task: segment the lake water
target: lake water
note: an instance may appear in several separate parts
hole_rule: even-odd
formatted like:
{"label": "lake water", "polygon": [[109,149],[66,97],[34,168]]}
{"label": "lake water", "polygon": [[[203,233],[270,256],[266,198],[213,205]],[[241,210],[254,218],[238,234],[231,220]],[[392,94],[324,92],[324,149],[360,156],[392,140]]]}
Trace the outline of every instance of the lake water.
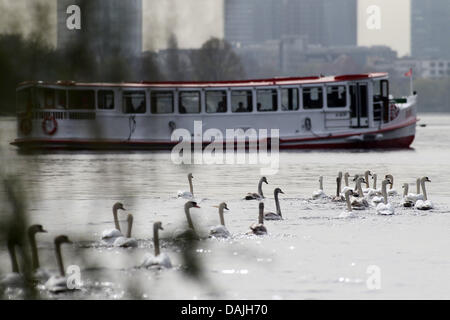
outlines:
{"label": "lake water", "polygon": [[[249,165],[177,166],[170,161],[170,152],[64,152],[24,155],[8,144],[15,136],[16,126],[13,118],[0,118],[0,159],[3,173],[12,173],[22,179],[31,223],[41,223],[50,233],[38,235],[41,266],[53,272],[57,271],[52,238],[65,233],[76,243],[72,246],[63,246],[64,265],[79,265],[84,285],[82,291],[55,296],[43,293],[43,297],[71,299],[121,299],[138,298],[163,299],[450,299],[450,115],[421,115],[421,122],[427,127],[418,127],[416,139],[410,150],[388,151],[318,151],[280,152],[280,172],[268,178],[269,184],[262,186],[266,196],[265,205],[268,210],[274,210],[273,189],[280,186],[286,194],[279,197],[285,220],[265,223],[270,235],[263,237],[250,237],[245,234],[258,215],[258,202],[241,200],[247,192],[256,192],[261,167]],[[324,176],[324,191],[331,196],[335,191],[335,178],[338,171],[361,173],[368,169],[378,174],[380,185],[382,176],[389,173],[395,175],[394,188],[401,193],[401,183],[411,183],[410,192],[415,192],[416,177],[427,176],[433,181],[426,185],[429,197],[436,208],[425,212],[399,207],[401,197],[392,198],[397,214],[393,216],[378,216],[373,208],[360,212],[356,219],[337,219],[345,204],[309,199],[318,186],[318,176]],[[165,229],[160,236],[166,238],[184,223],[183,200],[175,198],[178,190],[188,190],[186,175],[190,172],[194,174],[194,190],[202,208],[191,210],[195,224],[205,235],[210,226],[219,224],[218,212],[213,206],[225,201],[230,209],[226,216],[227,227],[234,236],[225,242],[212,239],[199,241],[195,254],[202,266],[204,281],[187,278],[183,269],[180,249],[164,241],[162,250],[170,256],[175,269],[160,271],[136,269],[146,252],[153,252],[153,222],[162,221]],[[103,230],[113,228],[111,206],[119,200],[134,216],[133,236],[139,240],[139,249],[84,248],[83,244],[90,241],[98,241]],[[369,266],[378,266],[380,273],[381,289],[371,291],[367,285]],[[10,262],[6,248],[0,247],[0,272],[10,272]],[[0,198],[6,203],[4,191],[0,189]]]}

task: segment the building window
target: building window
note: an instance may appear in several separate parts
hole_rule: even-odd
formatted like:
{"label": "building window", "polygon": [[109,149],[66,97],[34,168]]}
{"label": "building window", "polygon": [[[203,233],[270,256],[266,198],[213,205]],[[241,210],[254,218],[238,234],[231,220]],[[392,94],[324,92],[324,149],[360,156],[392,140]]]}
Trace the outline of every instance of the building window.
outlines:
{"label": "building window", "polygon": [[91,110],[95,110],[95,91],[91,90],[70,90],[68,91],[69,109]]}
{"label": "building window", "polygon": [[174,96],[173,92],[165,91],[155,91],[151,92],[151,105],[152,113],[155,114],[169,114],[174,112]]}
{"label": "building window", "polygon": [[323,91],[322,87],[311,87],[307,88],[303,88],[303,108],[306,109],[319,109],[323,108]]}
{"label": "building window", "polygon": [[123,96],[123,112],[127,114],[144,114],[146,111],[146,100],[145,91],[124,91]]}
{"label": "building window", "polygon": [[347,100],[346,87],[344,86],[328,86],[327,89],[327,104],[329,108],[333,108],[346,107],[347,105]]}
{"label": "building window", "polygon": [[277,111],[278,109],[278,94],[276,89],[263,89],[261,90],[257,90],[257,109],[259,112],[272,111]]}
{"label": "building window", "polygon": [[98,108],[104,110],[113,110],[114,108],[114,91],[110,90],[102,90],[98,91]]}
{"label": "building window", "polygon": [[299,100],[298,89],[296,88],[284,88],[286,89],[281,89],[281,107],[283,111],[294,111],[299,109]]}
{"label": "building window", "polygon": [[227,111],[227,92],[225,91],[206,91],[206,112],[209,113],[226,113]]}
{"label": "building window", "polygon": [[184,91],[179,93],[179,113],[182,114],[189,114],[200,113],[201,111],[200,96],[200,92],[196,91],[188,92]]}
{"label": "building window", "polygon": [[231,92],[232,113],[233,112],[252,112],[253,110],[253,102],[252,91],[250,90],[235,90]]}

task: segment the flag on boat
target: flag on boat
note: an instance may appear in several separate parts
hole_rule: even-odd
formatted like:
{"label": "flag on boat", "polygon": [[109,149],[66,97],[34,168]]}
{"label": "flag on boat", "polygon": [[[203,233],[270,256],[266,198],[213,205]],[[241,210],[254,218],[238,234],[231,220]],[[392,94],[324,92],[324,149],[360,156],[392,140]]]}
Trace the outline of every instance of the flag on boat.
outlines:
{"label": "flag on boat", "polygon": [[411,67],[410,70],[406,73],[405,74],[406,77],[411,77],[413,73],[413,71]]}

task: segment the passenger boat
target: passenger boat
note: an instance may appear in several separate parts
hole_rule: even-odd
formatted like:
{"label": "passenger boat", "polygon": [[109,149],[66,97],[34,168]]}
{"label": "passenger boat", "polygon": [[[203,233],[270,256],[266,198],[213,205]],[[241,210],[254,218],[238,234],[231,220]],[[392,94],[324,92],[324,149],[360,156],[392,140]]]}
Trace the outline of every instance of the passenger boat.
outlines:
{"label": "passenger boat", "polygon": [[[390,95],[388,73],[370,73],[353,75],[288,78],[217,82],[111,83],[82,83],[70,81],[21,83],[17,88],[18,136],[13,145],[23,148],[100,149],[171,149],[180,141],[172,139],[174,131],[183,127],[194,135],[194,122],[201,121],[203,131],[213,128],[224,132],[228,129],[279,130],[279,149],[342,148],[408,148],[414,140],[417,119],[416,114],[416,94],[401,98],[394,98]],[[197,141],[205,145],[211,142],[202,136]]]}

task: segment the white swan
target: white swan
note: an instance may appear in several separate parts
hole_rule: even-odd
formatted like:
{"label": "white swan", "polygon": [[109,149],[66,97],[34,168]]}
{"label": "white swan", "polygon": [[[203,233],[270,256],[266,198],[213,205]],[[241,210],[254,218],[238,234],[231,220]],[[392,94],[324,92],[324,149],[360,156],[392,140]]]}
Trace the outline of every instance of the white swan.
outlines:
{"label": "white swan", "polygon": [[417,194],[412,193],[408,193],[406,197],[407,200],[414,203],[418,201],[419,200],[424,200],[424,196],[425,195],[421,194],[420,189],[421,180],[419,177],[416,181]]}
{"label": "white swan", "polygon": [[168,255],[160,252],[159,237],[159,230],[164,230],[161,222],[154,222],[154,246],[155,254],[153,255],[150,254],[145,256],[143,261],[140,267],[149,268],[164,268],[168,269],[173,267],[170,259]]}
{"label": "white swan", "polygon": [[387,192],[388,195],[391,196],[395,196],[399,193],[394,189],[393,190],[394,179],[393,175],[389,174],[385,176],[385,179],[387,179],[391,181],[390,187],[388,191]]}
{"label": "white swan", "polygon": [[383,182],[383,186],[382,190],[383,198],[383,202],[379,203],[376,208],[376,210],[377,214],[382,215],[391,215],[395,214],[394,209],[391,203],[388,203],[388,196],[386,188],[386,184],[389,183],[390,185],[391,181],[387,180],[386,180],[384,181]]}
{"label": "white swan", "polygon": [[376,196],[381,195],[381,189],[377,189],[377,175],[375,172],[373,175],[372,173],[373,184],[373,188],[369,188],[367,191],[367,195],[370,197],[372,197]]}
{"label": "white swan", "polygon": [[408,197],[409,184],[408,183],[404,183],[402,187],[404,191],[403,192],[403,199],[401,203],[402,206],[405,207],[414,207],[415,203],[412,199]]}
{"label": "white swan", "polygon": [[10,239],[7,244],[8,250],[10,256],[12,268],[12,273],[5,274],[0,280],[0,288],[25,288],[25,280],[22,274],[20,274],[15,248],[18,243]]}
{"label": "white swan", "polygon": [[134,218],[132,214],[128,214],[127,219],[128,224],[128,228],[126,237],[122,236],[115,239],[113,244],[115,248],[116,247],[129,248],[134,248],[138,246],[138,243],[136,239],[131,237],[133,222]]}
{"label": "white swan", "polygon": [[47,281],[50,278],[50,274],[44,269],[40,268],[39,258],[36,241],[36,233],[48,233],[44,229],[42,225],[33,225],[28,228],[28,237],[31,249],[32,257],[32,262],[33,272],[32,277],[34,281],[43,282]]}
{"label": "white swan", "polygon": [[262,177],[259,181],[258,186],[258,193],[248,193],[247,196],[243,199],[248,200],[260,200],[264,199],[264,197],[262,189],[262,184],[264,183],[268,184],[267,178],[266,177]]}
{"label": "white swan", "polygon": [[364,197],[364,196],[361,184],[365,182],[365,178],[360,176],[359,175],[356,181],[356,190],[358,193],[358,197],[356,197],[352,198],[351,204],[353,209],[358,210],[363,210],[369,207],[369,203],[367,201]]}
{"label": "white swan", "polygon": [[218,208],[219,208],[220,225],[216,226],[210,228],[210,237],[219,238],[227,238],[231,236],[230,232],[228,230],[225,225],[224,210],[229,210],[226,203],[221,203]]}
{"label": "white swan", "polygon": [[267,229],[264,224],[264,204],[265,203],[261,202],[259,204],[259,210],[258,223],[255,223],[250,226],[250,232],[249,230],[248,234],[262,235],[266,235],[267,233]]}
{"label": "white swan", "polygon": [[102,236],[102,242],[105,244],[109,245],[113,245],[114,241],[118,238],[123,236],[122,232],[121,231],[119,222],[118,217],[118,210],[125,210],[123,211],[127,210],[124,208],[122,203],[118,202],[118,203],[114,204],[112,211],[113,211],[113,215],[115,227],[115,229],[110,229],[103,231]]}
{"label": "white swan", "polygon": [[190,190],[191,191],[178,191],[178,198],[181,198],[189,200],[193,200],[194,199],[193,182],[192,184],[193,174],[191,173],[188,174],[188,179]]}
{"label": "white swan", "polygon": [[370,170],[366,170],[363,176],[364,176],[365,180],[366,187],[362,189],[364,194],[368,193],[371,189],[369,183],[369,176],[372,176],[372,174]]}
{"label": "white swan", "polygon": [[433,209],[433,204],[429,199],[428,201],[427,194],[425,184],[425,182],[431,182],[431,181],[428,177],[425,177],[421,178],[421,185],[423,193],[424,199],[425,200],[418,200],[415,204],[415,208],[417,208],[419,210],[428,210]]}
{"label": "white swan", "polygon": [[350,200],[350,196],[353,195],[353,191],[351,190],[347,190],[345,193],[345,199],[347,207],[339,216],[339,218],[354,218],[357,216],[353,213],[352,209],[352,206]]}
{"label": "white swan", "polygon": [[276,188],[274,191],[274,195],[276,207],[276,213],[272,212],[265,212],[264,215],[264,219],[267,220],[283,220],[282,215],[280,207],[279,198],[279,193],[284,194],[284,193],[280,188]]}
{"label": "white swan", "polygon": [[384,202],[384,199],[383,194],[386,193],[387,195],[387,184],[390,184],[391,182],[390,180],[386,179],[382,181],[381,196],[376,196],[372,198],[372,205],[376,206],[375,207],[379,204]]}
{"label": "white swan", "polygon": [[187,201],[184,206],[184,210],[186,217],[188,225],[188,229],[186,230],[182,230],[178,229],[174,231],[173,237],[174,239],[185,240],[195,239],[199,240],[199,237],[195,229],[190,213],[190,209],[193,208],[200,208],[200,206],[198,206],[196,202],[192,201]]}
{"label": "white swan", "polygon": [[322,199],[327,197],[323,190],[323,176],[320,176],[319,179],[319,190],[313,192],[312,199],[316,200],[317,199]]}
{"label": "white swan", "polygon": [[59,275],[55,275],[49,278],[45,284],[45,288],[49,291],[53,293],[58,293],[75,290],[68,287],[68,278],[66,277],[61,250],[61,245],[65,243],[68,244],[72,244],[68,237],[64,235],[59,236],[54,239],[56,257],[59,269]]}

